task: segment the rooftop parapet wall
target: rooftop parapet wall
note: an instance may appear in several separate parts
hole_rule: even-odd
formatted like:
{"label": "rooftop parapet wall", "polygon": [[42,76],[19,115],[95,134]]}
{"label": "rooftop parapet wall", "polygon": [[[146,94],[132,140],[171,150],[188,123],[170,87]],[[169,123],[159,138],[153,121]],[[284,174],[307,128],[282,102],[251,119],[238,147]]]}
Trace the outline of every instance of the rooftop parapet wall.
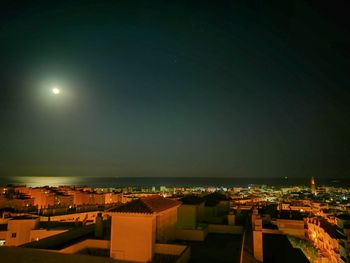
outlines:
{"label": "rooftop parapet wall", "polygon": [[158,244],[155,244],[154,252],[157,254],[161,254],[178,256],[178,257],[175,263],[184,263],[189,262],[190,258],[190,248],[189,246],[170,244],[162,244],[156,243]]}
{"label": "rooftop parapet wall", "polygon": [[101,249],[110,249],[110,242],[111,241],[107,240],[88,239],[81,242],[74,244],[71,246],[62,249],[58,252],[69,254],[74,254],[84,249],[90,248]]}

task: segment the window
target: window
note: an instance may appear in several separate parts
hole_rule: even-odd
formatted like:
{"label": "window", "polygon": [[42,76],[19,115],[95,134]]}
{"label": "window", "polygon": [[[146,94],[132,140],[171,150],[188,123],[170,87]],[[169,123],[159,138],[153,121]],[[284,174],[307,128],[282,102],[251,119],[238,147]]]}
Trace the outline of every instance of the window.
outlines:
{"label": "window", "polygon": [[12,233],[11,237],[14,238],[16,238],[16,233]]}

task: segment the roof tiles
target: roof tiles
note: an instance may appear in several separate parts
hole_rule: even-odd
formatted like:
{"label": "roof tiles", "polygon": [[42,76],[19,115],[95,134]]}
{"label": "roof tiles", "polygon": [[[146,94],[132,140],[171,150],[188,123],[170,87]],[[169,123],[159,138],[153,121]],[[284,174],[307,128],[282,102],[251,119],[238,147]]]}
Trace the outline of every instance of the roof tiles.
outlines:
{"label": "roof tiles", "polygon": [[120,206],[110,210],[110,212],[129,213],[146,213],[148,214],[157,213],[182,204],[178,201],[168,199],[158,195],[152,195],[154,196],[142,197]]}

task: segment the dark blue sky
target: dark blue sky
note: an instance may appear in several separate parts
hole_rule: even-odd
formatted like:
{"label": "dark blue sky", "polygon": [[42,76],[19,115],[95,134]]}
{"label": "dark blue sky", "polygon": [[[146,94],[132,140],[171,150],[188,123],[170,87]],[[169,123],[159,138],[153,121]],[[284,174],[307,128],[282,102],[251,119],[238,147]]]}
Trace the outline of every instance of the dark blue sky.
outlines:
{"label": "dark blue sky", "polygon": [[[37,1],[25,4],[6,0],[0,7],[0,128],[0,176],[184,176],[261,177],[344,177],[349,174],[350,162],[349,76],[350,60],[350,35],[346,1],[334,1],[330,7],[325,1],[266,1],[262,0],[232,1],[60,1]],[[57,84],[62,90],[61,96],[53,96],[50,89]]]}

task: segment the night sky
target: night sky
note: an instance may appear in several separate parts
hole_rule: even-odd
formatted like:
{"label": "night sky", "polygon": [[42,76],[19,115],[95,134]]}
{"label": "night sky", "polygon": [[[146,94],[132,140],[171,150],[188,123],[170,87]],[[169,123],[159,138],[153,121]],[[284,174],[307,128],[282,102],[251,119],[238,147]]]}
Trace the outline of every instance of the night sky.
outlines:
{"label": "night sky", "polygon": [[[349,176],[350,163],[350,35],[348,15],[350,11],[348,1],[279,0],[201,1],[26,1],[19,3],[12,1],[0,1],[0,177],[29,176],[111,176],[134,177],[149,176],[274,177],[311,177],[336,178]],[[56,85],[62,93],[56,96],[50,90]]]}

